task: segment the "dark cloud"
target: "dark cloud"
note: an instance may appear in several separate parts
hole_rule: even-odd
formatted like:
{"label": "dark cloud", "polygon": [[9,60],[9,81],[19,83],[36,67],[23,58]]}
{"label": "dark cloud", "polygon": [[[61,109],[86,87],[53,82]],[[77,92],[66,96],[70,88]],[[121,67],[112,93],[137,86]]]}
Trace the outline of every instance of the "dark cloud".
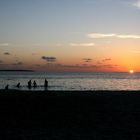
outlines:
{"label": "dark cloud", "polygon": [[111,58],[107,58],[102,60],[103,62],[110,61],[111,61]]}
{"label": "dark cloud", "polygon": [[94,65],[89,65],[85,64],[81,65],[78,64],[74,65],[69,65],[57,64],[57,66],[64,68],[96,68],[98,66]]}
{"label": "dark cloud", "polygon": [[12,55],[8,52],[4,52],[4,55]]}
{"label": "dark cloud", "polygon": [[56,62],[56,57],[51,57],[44,56],[40,57],[44,60],[45,60],[50,63],[52,62]]}
{"label": "dark cloud", "polygon": [[87,63],[92,61],[92,59],[90,58],[83,58],[84,62],[88,62]]}
{"label": "dark cloud", "polygon": [[103,68],[114,68],[119,66],[117,65],[108,64],[106,65],[101,65],[98,67]]}
{"label": "dark cloud", "polygon": [[101,65],[97,64],[95,64],[91,65],[86,63],[84,64],[80,64],[82,65],[78,64],[73,65],[59,64],[55,64],[51,65],[53,64],[47,65],[46,66],[61,68],[75,69],[81,68],[83,69],[90,68],[94,68],[92,69],[97,68],[97,69],[108,68],[113,68],[118,66],[119,65],[106,64],[108,65],[99,64]]}
{"label": "dark cloud", "polygon": [[114,68],[114,65],[104,65],[101,67],[108,68]]}
{"label": "dark cloud", "polygon": [[44,64],[41,64],[43,65],[37,64],[36,64],[33,66],[37,69],[45,69],[49,71],[62,71],[60,70],[67,71],[71,70],[74,71],[87,71],[87,69],[89,70],[93,70],[98,71],[108,69],[117,68],[117,65],[107,64],[99,64],[101,65],[95,64],[86,63],[84,64],[75,64],[71,65],[69,64],[53,63],[48,63]]}

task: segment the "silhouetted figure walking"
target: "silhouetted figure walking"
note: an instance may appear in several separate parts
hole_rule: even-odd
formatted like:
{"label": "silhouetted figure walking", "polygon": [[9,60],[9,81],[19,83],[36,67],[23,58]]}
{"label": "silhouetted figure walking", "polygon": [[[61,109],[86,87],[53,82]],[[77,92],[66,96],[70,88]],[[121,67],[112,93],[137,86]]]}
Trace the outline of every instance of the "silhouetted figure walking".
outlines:
{"label": "silhouetted figure walking", "polygon": [[32,83],[30,79],[28,82],[28,88],[31,88],[32,84],[31,86]]}
{"label": "silhouetted figure walking", "polygon": [[5,86],[5,90],[8,90],[9,89],[9,85],[8,84]]}
{"label": "silhouetted figure walking", "polygon": [[20,88],[20,82],[15,86],[18,88]]}
{"label": "silhouetted figure walking", "polygon": [[44,87],[47,88],[48,86],[48,82],[45,78]]}
{"label": "silhouetted figure walking", "polygon": [[37,86],[37,84],[35,80],[33,83],[33,87],[36,88]]}

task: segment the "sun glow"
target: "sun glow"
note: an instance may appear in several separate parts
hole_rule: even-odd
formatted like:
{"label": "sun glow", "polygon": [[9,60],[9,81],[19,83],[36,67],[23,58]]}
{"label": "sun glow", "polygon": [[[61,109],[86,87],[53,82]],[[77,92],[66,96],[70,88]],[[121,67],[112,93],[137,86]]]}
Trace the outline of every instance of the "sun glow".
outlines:
{"label": "sun glow", "polygon": [[129,73],[133,74],[134,72],[134,70],[129,70]]}

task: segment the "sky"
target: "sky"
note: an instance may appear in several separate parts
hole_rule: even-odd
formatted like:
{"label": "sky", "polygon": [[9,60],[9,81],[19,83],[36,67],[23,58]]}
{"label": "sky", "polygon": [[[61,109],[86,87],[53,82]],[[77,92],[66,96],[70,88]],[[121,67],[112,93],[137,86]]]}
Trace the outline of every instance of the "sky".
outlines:
{"label": "sky", "polygon": [[134,71],[140,71],[140,27],[139,29],[140,21],[140,0],[68,0],[0,0],[0,69],[31,69],[41,71],[82,71],[89,72],[87,71],[120,72],[129,71],[130,69],[134,69]]}

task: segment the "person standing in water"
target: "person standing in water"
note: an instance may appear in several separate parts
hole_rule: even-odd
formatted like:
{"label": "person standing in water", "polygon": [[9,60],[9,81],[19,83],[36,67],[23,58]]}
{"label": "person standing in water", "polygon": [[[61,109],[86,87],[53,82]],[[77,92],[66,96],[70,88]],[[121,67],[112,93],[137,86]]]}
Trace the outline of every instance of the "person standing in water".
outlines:
{"label": "person standing in water", "polygon": [[15,86],[18,88],[20,88],[20,82]]}
{"label": "person standing in water", "polygon": [[45,78],[44,87],[47,88],[48,86],[48,82]]}
{"label": "person standing in water", "polygon": [[29,80],[28,83],[28,88],[31,88],[32,84],[31,80]]}
{"label": "person standing in water", "polygon": [[5,90],[8,90],[9,89],[9,85],[8,84],[5,86]]}
{"label": "person standing in water", "polygon": [[33,86],[35,89],[37,86],[37,84],[35,80],[34,79]]}

